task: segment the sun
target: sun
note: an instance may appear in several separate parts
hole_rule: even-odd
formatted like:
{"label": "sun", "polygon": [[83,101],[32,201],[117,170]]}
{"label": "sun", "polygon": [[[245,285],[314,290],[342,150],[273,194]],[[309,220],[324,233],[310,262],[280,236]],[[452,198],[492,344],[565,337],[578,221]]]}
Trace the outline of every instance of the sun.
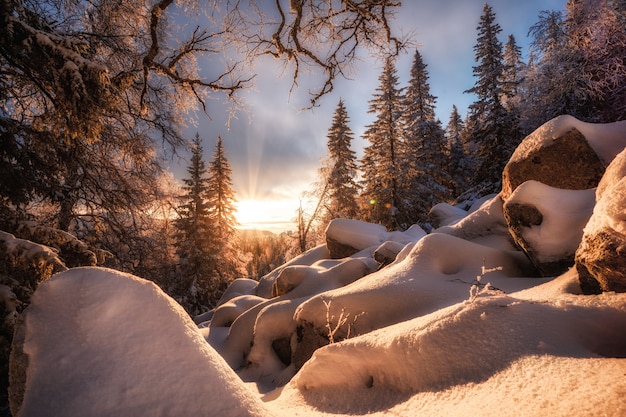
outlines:
{"label": "sun", "polygon": [[278,232],[289,230],[294,228],[292,219],[297,208],[297,202],[293,202],[289,200],[266,200],[246,199],[237,202],[236,206],[237,210],[236,216],[240,229],[253,229],[268,230]]}
{"label": "sun", "polygon": [[264,212],[264,203],[260,201],[256,200],[242,200],[237,203],[237,211],[236,216],[239,223],[243,225],[257,223],[262,222],[267,220],[267,213]]}

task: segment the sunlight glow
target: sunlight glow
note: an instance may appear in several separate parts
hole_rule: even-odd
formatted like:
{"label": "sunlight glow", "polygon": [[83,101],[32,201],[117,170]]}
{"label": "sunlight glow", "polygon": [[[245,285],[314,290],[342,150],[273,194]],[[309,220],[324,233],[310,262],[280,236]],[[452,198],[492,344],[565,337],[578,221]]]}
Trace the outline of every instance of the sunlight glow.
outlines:
{"label": "sunlight glow", "polygon": [[298,201],[284,200],[264,200],[246,199],[238,202],[236,217],[239,223],[239,229],[245,229],[268,230],[277,233],[289,230],[294,230],[296,226],[294,222],[298,205]]}

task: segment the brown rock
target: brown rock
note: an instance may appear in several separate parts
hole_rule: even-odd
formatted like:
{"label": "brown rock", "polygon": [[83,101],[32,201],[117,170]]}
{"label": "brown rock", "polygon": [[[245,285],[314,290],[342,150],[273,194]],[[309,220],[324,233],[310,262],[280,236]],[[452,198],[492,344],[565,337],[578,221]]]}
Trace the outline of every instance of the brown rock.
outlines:
{"label": "brown rock", "polygon": [[597,294],[610,291],[621,292],[626,292],[626,236],[613,231],[604,230],[599,233],[584,235],[582,244],[576,254],[576,266],[582,291],[586,294]]}
{"label": "brown rock", "polygon": [[609,291],[626,292],[626,218],[624,214],[626,210],[626,149],[611,162],[596,191],[596,204],[592,215],[584,231],[582,241],[576,252],[575,260],[582,291],[586,294],[595,294]]}
{"label": "brown rock", "polygon": [[359,250],[346,244],[341,243],[333,239],[327,235],[326,240],[326,245],[328,250],[330,254],[330,259],[340,259],[351,256],[360,251]]}
{"label": "brown rock", "polygon": [[291,361],[297,371],[312,357],[314,351],[330,343],[328,338],[321,330],[316,328],[313,324],[306,321],[298,324],[294,337],[296,338],[296,343],[291,345],[296,347],[292,352]]}
{"label": "brown rock", "polygon": [[584,135],[574,128],[552,141],[539,141],[530,134],[517,149],[504,169],[503,176],[501,198],[506,201],[517,187],[528,180],[535,180],[550,186],[562,189],[581,190],[595,188],[602,177],[606,167],[588,143]]}

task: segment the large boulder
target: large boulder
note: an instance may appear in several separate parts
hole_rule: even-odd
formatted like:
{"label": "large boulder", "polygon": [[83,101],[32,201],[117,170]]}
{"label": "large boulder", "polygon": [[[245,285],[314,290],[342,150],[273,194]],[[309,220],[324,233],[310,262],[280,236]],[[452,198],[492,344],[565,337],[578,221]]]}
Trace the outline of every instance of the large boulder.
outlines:
{"label": "large boulder", "polygon": [[596,204],[591,217],[584,230],[582,241],[576,252],[575,260],[581,286],[584,293],[593,294],[605,291],[626,292],[626,149],[613,160],[607,169],[596,191]]}
{"label": "large boulder", "polygon": [[535,180],[547,185],[560,189],[581,190],[595,188],[602,177],[606,166],[590,145],[585,137],[577,128],[573,128],[552,138],[553,131],[546,124],[524,139],[512,156],[503,171],[501,198],[506,201],[518,186],[529,180]]}
{"label": "large boulder", "polygon": [[626,120],[612,123],[598,124],[583,122],[569,115],[561,115],[547,122],[525,138],[517,148],[504,169],[501,197],[506,201],[516,187],[529,180],[535,180],[559,189],[587,189],[596,187],[603,174],[606,167],[626,146]]}

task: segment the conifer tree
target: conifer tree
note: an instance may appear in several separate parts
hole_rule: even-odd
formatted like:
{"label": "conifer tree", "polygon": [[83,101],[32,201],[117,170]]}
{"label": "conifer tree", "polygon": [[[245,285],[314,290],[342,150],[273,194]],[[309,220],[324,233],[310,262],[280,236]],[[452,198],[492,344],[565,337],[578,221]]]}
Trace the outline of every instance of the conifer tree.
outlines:
{"label": "conifer tree", "polygon": [[403,145],[401,121],[402,90],[399,86],[395,64],[393,58],[388,58],[379,79],[380,83],[373,97],[369,103],[369,113],[376,114],[376,118],[372,124],[368,126],[363,137],[370,143],[364,150],[364,155],[361,161],[361,167],[363,178],[362,183],[363,187],[362,198],[369,202],[368,207],[363,210],[363,220],[384,225],[389,229],[399,229],[404,222],[404,202],[401,193],[402,175],[401,154]]}
{"label": "conifer tree", "polygon": [[353,133],[349,126],[349,116],[341,98],[334,112],[332,123],[327,135],[328,156],[320,172],[324,182],[327,183],[324,206],[326,212],[322,224],[326,224],[330,220],[334,218],[356,218],[358,214],[358,199],[359,187],[356,181],[357,171],[356,153],[350,148],[354,137]]}
{"label": "conifer tree", "polygon": [[207,193],[208,199],[209,222],[212,230],[211,237],[213,249],[218,263],[214,271],[212,288],[215,289],[211,301],[213,305],[219,301],[219,297],[226,288],[229,282],[241,275],[242,266],[236,244],[237,237],[236,233],[237,221],[235,216],[236,208],[236,198],[232,183],[232,170],[226,157],[221,136],[218,136],[213,157],[208,169]]}
{"label": "conifer tree", "polygon": [[464,134],[465,126],[464,122],[458,111],[456,105],[453,105],[449,120],[446,126],[445,131],[446,138],[448,142],[448,150],[450,163],[450,167],[449,171],[453,181],[452,192],[452,197],[457,197],[467,189],[468,183],[467,177],[470,166],[468,156],[464,150],[463,139],[462,135]]}
{"label": "conifer tree", "polygon": [[210,185],[206,165],[203,158],[203,149],[200,137],[196,134],[191,150],[192,154],[190,164],[187,170],[188,178],[183,179],[184,186],[182,187],[184,192],[178,212],[178,218],[175,223],[177,229],[176,240],[177,255],[179,256],[179,265],[178,278],[169,292],[182,304],[190,314],[197,314],[209,308],[209,300],[214,298],[215,287],[212,281],[216,264],[215,252],[216,248],[213,236],[214,231],[212,226],[209,199]]}
{"label": "conifer tree", "polygon": [[475,86],[465,92],[475,94],[477,99],[470,107],[467,129],[471,140],[476,143],[478,152],[476,173],[472,180],[472,184],[480,195],[499,191],[501,183],[501,172],[518,142],[520,136],[515,120],[505,108],[502,102],[504,91],[503,84],[504,66],[502,45],[497,36],[502,30],[495,18],[495,14],[489,5],[485,4],[477,29],[478,33],[477,42],[474,48],[477,65],[472,68],[476,81]]}
{"label": "conifer tree", "polygon": [[214,233],[221,241],[230,238],[236,230],[237,222],[235,215],[236,209],[236,198],[232,183],[232,170],[226,157],[221,136],[218,136],[212,161],[209,166],[208,195],[210,218]]}
{"label": "conifer tree", "polygon": [[521,49],[517,44],[514,35],[509,35],[504,48],[503,58],[504,62],[503,77],[503,94],[502,101],[506,109],[511,112],[517,112],[519,107],[519,101],[521,96],[519,93],[523,80],[525,68],[525,64],[522,59],[522,54]]}
{"label": "conifer tree", "polygon": [[403,152],[403,163],[405,175],[402,176],[403,195],[407,195],[407,222],[406,227],[414,223],[426,221],[428,213],[433,205],[449,199],[452,182],[449,172],[449,164],[444,133],[439,121],[435,120],[435,111],[436,97],[430,93],[427,66],[423,61],[421,54],[416,49],[404,100],[403,113],[404,143]]}

